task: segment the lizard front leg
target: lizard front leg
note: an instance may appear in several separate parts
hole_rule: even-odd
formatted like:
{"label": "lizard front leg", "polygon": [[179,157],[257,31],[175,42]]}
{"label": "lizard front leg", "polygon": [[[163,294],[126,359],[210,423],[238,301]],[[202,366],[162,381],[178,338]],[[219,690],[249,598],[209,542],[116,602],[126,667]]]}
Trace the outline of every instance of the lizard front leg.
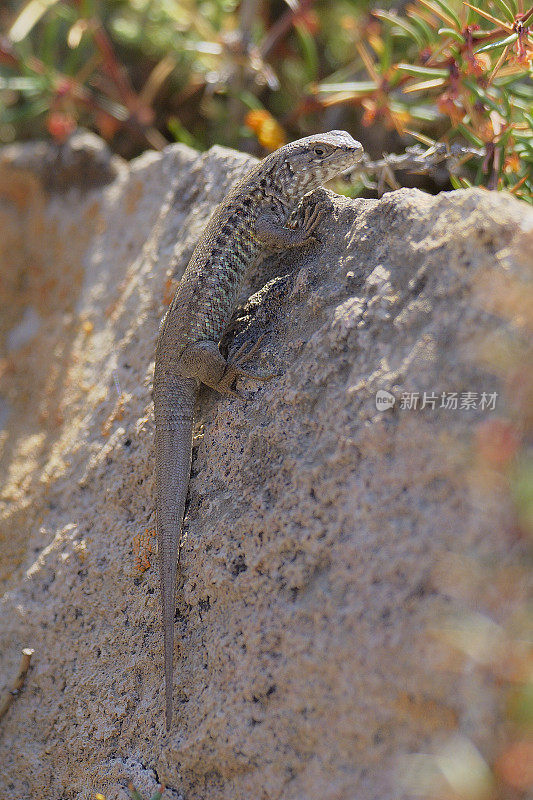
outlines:
{"label": "lizard front leg", "polygon": [[217,344],[212,341],[205,340],[189,344],[182,353],[180,359],[180,366],[182,373],[188,377],[197,379],[219,393],[235,397],[243,397],[239,393],[230,388],[233,382],[237,377],[245,377],[261,381],[269,380],[274,375],[253,372],[243,368],[243,364],[248,361],[258,348],[263,336],[261,336],[258,340],[249,350],[245,352],[246,342],[228,362],[221,354]]}
{"label": "lizard front leg", "polygon": [[326,193],[319,190],[307,195],[293,212],[287,216],[283,216],[281,212],[275,207],[265,209],[257,218],[255,226],[256,237],[268,248],[275,250],[303,245],[313,238],[317,238],[316,229],[320,221],[333,206]]}

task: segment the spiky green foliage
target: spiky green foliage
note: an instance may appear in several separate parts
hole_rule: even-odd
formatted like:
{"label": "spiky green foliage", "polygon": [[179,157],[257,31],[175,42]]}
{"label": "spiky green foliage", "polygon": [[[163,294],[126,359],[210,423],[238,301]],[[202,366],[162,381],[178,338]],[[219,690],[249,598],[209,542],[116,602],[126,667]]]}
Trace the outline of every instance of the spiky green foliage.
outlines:
{"label": "spiky green foliage", "polygon": [[323,127],[327,108],[341,107],[345,125],[357,136],[357,125],[391,128],[406,145],[412,132],[425,144],[468,145],[482,154],[472,154],[461,174],[450,178],[455,186],[477,185],[505,189],[525,200],[532,200],[533,126],[532,39],[533,8],[524,8],[522,0],[476,0],[471,4],[457,0],[412,0],[401,14],[388,6],[382,9],[352,0],[304,0],[281,7],[272,0],[217,0],[190,2],[159,0],[12,0],[11,9],[1,12],[6,34],[0,41],[0,141],[48,135],[61,142],[78,124],[93,128],[125,156],[134,155],[149,146],[159,148],[173,138],[201,148],[216,142],[241,147],[245,138],[255,137],[265,149],[273,149],[288,139]]}

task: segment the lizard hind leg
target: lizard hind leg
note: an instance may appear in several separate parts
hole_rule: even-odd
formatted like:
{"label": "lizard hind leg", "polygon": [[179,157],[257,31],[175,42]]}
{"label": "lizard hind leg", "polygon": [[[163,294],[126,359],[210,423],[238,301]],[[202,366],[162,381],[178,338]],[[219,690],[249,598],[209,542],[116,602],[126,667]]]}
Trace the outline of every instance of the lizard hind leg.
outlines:
{"label": "lizard hind leg", "polygon": [[180,365],[184,374],[188,377],[196,378],[206,385],[222,394],[245,399],[247,398],[231,388],[234,380],[240,377],[245,377],[261,381],[269,380],[274,375],[253,372],[243,368],[243,364],[247,362],[256,352],[263,337],[262,335],[255,344],[246,353],[247,341],[243,344],[232,358],[226,361],[220,352],[216,343],[212,341],[201,341],[188,345],[183,352],[180,359]]}
{"label": "lizard hind leg", "polygon": [[235,378],[242,377],[258,381],[267,381],[274,377],[274,373],[265,373],[250,371],[242,366],[250,360],[257,351],[265,335],[263,332],[252,346],[248,348],[248,341],[243,342],[235,354],[233,354],[227,362],[226,370],[217,387],[214,387],[220,392],[225,392],[226,387],[229,387]]}

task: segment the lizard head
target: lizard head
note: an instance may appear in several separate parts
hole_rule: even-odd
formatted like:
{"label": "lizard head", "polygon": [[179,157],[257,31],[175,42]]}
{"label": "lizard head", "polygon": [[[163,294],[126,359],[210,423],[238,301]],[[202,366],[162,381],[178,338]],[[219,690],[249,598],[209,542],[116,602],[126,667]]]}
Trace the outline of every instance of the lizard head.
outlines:
{"label": "lizard head", "polygon": [[334,130],[327,133],[315,134],[295,141],[282,147],[267,158],[272,161],[271,175],[281,191],[292,196],[296,194],[302,196],[306,193],[315,189],[351,168],[363,157],[363,146],[344,131]]}

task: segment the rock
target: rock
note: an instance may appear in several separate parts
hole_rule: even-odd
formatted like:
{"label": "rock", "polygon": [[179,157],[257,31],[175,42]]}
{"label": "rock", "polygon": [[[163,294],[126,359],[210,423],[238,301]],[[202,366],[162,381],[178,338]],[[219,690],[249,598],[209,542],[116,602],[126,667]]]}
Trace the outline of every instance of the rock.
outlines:
{"label": "rock", "polygon": [[[480,432],[519,413],[503,359],[525,346],[519,307],[506,301],[532,277],[533,212],[509,195],[472,190],[429,196],[415,190],[399,190],[378,201],[334,198],[334,213],[320,225],[320,242],[291,253],[270,257],[251,271],[224,347],[232,349],[266,332],[257,366],[280,374],[267,385],[244,384],[250,399],[244,403],[201,392],[189,504],[182,550],[176,633],[175,723],[169,737],[164,732],[162,647],[154,535],[152,373],[158,324],[210,212],[252,159],[219,147],[200,155],[180,144],[95,174],[91,180],[51,185],[26,144],[24,161],[15,146],[0,156],[2,313],[0,322],[2,434],[0,687],[13,683],[22,646],[36,649],[24,689],[0,724],[0,783],[5,797],[82,798],[98,790],[109,800],[128,797],[128,779],[148,797],[160,781],[171,787],[164,796],[197,800],[276,798],[287,800],[399,800],[421,790],[409,755],[452,750],[491,765],[501,739],[503,687],[475,646],[481,632],[503,631],[527,593],[528,577],[519,561],[526,544],[516,538],[508,487],[500,466],[479,461]],[[10,351],[10,330],[26,330],[28,318],[40,323]],[[387,411],[376,410],[376,391],[392,392],[396,401]],[[32,145],[41,164],[58,155],[51,145]],[[429,756],[416,756],[423,772],[435,767]]]}
{"label": "rock", "polygon": [[116,179],[121,170],[127,169],[124,161],[119,157],[113,155],[105,143],[98,136],[88,131],[78,130],[63,143],[31,142],[3,147],[0,167],[20,169],[24,172],[30,172],[38,178],[43,189],[49,193],[62,193],[74,188],[87,189],[104,185]]}
{"label": "rock", "polygon": [[32,308],[27,306],[22,319],[8,334],[6,338],[6,344],[8,352],[14,351],[22,347],[35,338],[39,330],[41,322],[38,313]]}

